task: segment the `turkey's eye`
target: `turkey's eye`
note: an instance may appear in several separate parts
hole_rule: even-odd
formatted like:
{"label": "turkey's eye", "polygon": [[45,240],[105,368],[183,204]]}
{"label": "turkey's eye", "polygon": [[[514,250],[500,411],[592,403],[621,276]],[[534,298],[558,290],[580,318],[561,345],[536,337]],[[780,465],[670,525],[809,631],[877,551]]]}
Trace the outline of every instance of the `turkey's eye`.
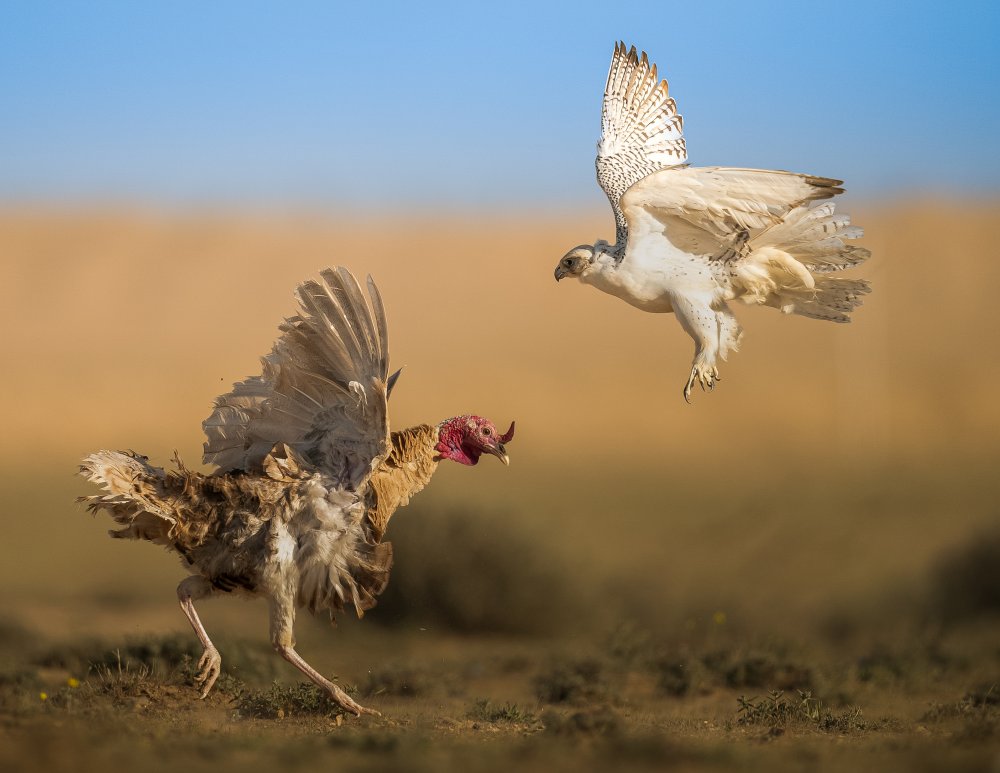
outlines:
{"label": "turkey's eye", "polygon": [[487,437],[489,437],[492,433],[491,429],[488,427],[482,429],[482,434]]}

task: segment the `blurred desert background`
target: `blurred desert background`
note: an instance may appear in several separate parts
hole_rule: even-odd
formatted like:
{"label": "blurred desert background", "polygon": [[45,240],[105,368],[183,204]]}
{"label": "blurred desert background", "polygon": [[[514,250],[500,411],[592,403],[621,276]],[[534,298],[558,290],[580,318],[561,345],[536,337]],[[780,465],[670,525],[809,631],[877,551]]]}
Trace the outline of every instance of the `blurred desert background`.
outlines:
{"label": "blurred desert background", "polygon": [[[5,527],[0,564],[5,622],[47,641],[129,641],[155,635],[189,637],[172,590],[184,574],[177,558],[152,546],[109,541],[104,519],[87,516],[72,500],[89,490],[74,474],[80,457],[97,448],[133,448],[166,465],[175,449],[191,465],[200,462],[201,425],[215,395],[257,369],[257,357],[269,350],[278,322],[293,311],[292,287],[325,265],[342,264],[377,277],[388,310],[393,365],[406,367],[390,406],[396,427],[472,411],[518,425],[511,465],[447,466],[389,528],[398,564],[386,599],[360,625],[304,620],[298,626],[314,657],[356,680],[394,658],[427,664],[427,649],[499,637],[602,643],[623,628],[672,641],[730,629],[738,642],[859,640],[876,649],[916,636],[966,636],[997,614],[998,386],[1000,359],[991,339],[1000,315],[988,296],[1000,275],[991,242],[999,207],[989,202],[923,201],[852,205],[873,256],[864,271],[875,287],[851,325],[831,325],[754,309],[737,309],[748,331],[743,350],[726,365],[721,386],[686,405],[680,395],[691,345],[672,317],[640,314],[591,290],[551,280],[551,268],[567,246],[608,226],[604,211],[552,218],[522,213],[443,219],[413,214],[343,219],[322,215],[160,214],[133,210],[57,211],[7,209],[0,217],[0,241],[5,247],[4,361],[14,364],[3,383]],[[264,605],[219,599],[201,604],[208,628],[267,647]],[[975,676],[996,674],[996,660],[970,665]]]}
{"label": "blurred desert background", "polygon": [[[698,600],[728,607],[732,616],[789,615],[917,583],[932,561],[996,521],[1000,356],[991,339],[1000,317],[989,296],[1000,277],[992,243],[997,204],[921,201],[851,207],[874,256],[862,271],[875,288],[851,325],[831,325],[754,308],[737,308],[747,331],[744,348],[726,364],[722,386],[686,405],[680,397],[692,347],[672,316],[645,315],[581,286],[554,283],[550,270],[567,246],[607,227],[604,211],[573,217],[467,216],[459,223],[414,215],[344,220],[321,216],[157,215],[133,211],[55,212],[7,210],[0,218],[0,240],[5,246],[4,361],[15,364],[4,381],[6,498],[12,505],[1,564],[9,604],[24,615],[46,603],[64,608],[36,620],[41,625],[87,625],[65,599],[110,594],[138,605],[173,605],[169,583],[180,571],[172,557],[150,548],[114,543],[71,502],[88,487],[73,477],[79,458],[98,448],[133,448],[166,465],[175,450],[192,466],[200,463],[201,428],[215,396],[256,370],[282,318],[294,312],[293,287],[325,266],[342,264],[378,279],[388,309],[393,365],[405,369],[390,408],[397,428],[471,411],[518,425],[513,467],[446,468],[414,504],[420,512],[463,507],[479,533],[512,528],[528,530],[541,549],[569,563],[581,584],[622,572],[670,609]],[[416,529],[419,516],[402,510],[393,526]]]}
{"label": "blurred desert background", "polygon": [[[0,547],[0,762],[19,770],[75,770],[120,765],[214,771],[280,764],[294,770],[336,764],[350,770],[713,769],[995,770],[1000,761],[1000,367],[997,245],[1000,193],[980,143],[1000,122],[978,89],[997,54],[980,40],[996,11],[981,7],[932,23],[929,3],[900,20],[888,4],[852,4],[862,23],[845,39],[774,11],[760,19],[729,6],[741,35],[786,33],[791,47],[760,55],[757,76],[786,84],[773,95],[758,91],[733,127],[725,74],[697,64],[698,41],[647,29],[638,5],[625,27],[670,73],[702,162],[800,169],[849,179],[843,202],[873,258],[854,272],[874,288],[848,326],[735,306],[747,335],[714,392],[681,398],[693,347],[672,315],[643,314],[585,286],[552,280],[555,263],[571,246],[613,234],[613,220],[591,176],[599,92],[615,33],[541,5],[462,27],[443,6],[401,13],[433,46],[385,30],[368,11],[226,14],[216,8],[177,50],[162,30],[186,30],[192,8],[146,14],[104,7],[91,23],[110,48],[95,47],[78,15],[21,10],[23,35],[6,40],[7,81],[22,107],[0,131],[11,152],[0,160],[0,283],[3,536]],[[176,557],[150,545],[109,541],[106,517],[92,518],[73,500],[92,491],[76,474],[79,459],[96,449],[133,449],[166,466],[173,454],[201,470],[201,422],[232,383],[256,373],[300,282],[335,264],[376,278],[388,312],[392,366],[405,368],[389,407],[395,428],[471,412],[518,425],[508,469],[488,458],[472,469],[447,464],[388,528],[397,561],[388,591],[363,621],[299,619],[300,652],[385,715],[356,721],[317,698],[268,648],[265,604],[226,598],[201,603],[200,614],[222,650],[224,677],[212,698],[198,703],[189,681],[197,644],[177,606],[174,587],[186,575]],[[922,117],[923,88],[950,114],[950,164],[921,160],[922,136],[896,131]],[[446,86],[435,81],[443,66],[483,53],[482,69],[511,67],[486,100],[468,67]],[[792,63],[826,40],[857,55],[833,74],[799,72]],[[813,77],[854,84],[851,124],[831,122],[828,96],[806,89]],[[939,65],[920,85],[890,55],[934,51]],[[548,74],[534,82],[525,65],[549,43]],[[394,109],[370,86],[399,71]],[[384,52],[361,70],[347,64],[369,41]],[[714,24],[710,10],[684,10],[695,30]],[[336,82],[335,96],[305,87],[323,74]],[[338,99],[364,113],[365,121],[339,119]],[[246,39],[260,43],[260,63],[233,47]]]}

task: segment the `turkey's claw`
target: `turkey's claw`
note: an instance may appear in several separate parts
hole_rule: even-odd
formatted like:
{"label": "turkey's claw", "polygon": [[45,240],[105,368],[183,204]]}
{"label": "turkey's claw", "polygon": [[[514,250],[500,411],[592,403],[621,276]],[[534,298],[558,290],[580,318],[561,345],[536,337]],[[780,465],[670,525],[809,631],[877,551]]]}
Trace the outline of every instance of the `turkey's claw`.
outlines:
{"label": "turkey's claw", "polygon": [[380,712],[363,706],[357,703],[345,692],[334,684],[330,684],[327,690],[329,697],[346,711],[350,712],[357,716],[364,714],[381,717]]}
{"label": "turkey's claw", "polygon": [[217,649],[213,647],[208,647],[204,652],[198,662],[199,673],[194,677],[194,681],[201,686],[200,698],[205,699],[213,687],[221,672],[221,657]]}

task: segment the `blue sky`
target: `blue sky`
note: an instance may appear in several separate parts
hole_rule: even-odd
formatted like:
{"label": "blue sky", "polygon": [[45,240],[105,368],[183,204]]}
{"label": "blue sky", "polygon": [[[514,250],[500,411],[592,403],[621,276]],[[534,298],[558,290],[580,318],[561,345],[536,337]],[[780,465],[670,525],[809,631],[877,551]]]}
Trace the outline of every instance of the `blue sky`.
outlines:
{"label": "blue sky", "polygon": [[860,196],[909,195],[935,191],[995,195],[1000,189],[1000,2],[666,2],[350,3],[318,2],[10,2],[0,9],[0,201],[132,201],[156,204],[344,204],[356,207],[434,205],[570,207],[601,202],[592,169],[604,79],[614,41],[620,38],[647,50],[667,80],[684,116],[692,164],[782,168],[844,178]]}

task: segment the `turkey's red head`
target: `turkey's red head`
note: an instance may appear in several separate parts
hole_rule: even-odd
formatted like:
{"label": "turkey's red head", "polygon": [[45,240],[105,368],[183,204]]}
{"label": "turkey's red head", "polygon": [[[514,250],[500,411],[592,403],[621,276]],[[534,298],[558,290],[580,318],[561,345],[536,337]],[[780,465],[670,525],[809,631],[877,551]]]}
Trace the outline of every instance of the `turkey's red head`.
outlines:
{"label": "turkey's red head", "polygon": [[439,428],[439,441],[435,447],[442,457],[466,465],[476,465],[483,453],[495,455],[506,465],[510,462],[504,445],[512,440],[514,433],[514,421],[506,433],[500,434],[495,425],[487,419],[473,415],[463,415],[444,421]]}

